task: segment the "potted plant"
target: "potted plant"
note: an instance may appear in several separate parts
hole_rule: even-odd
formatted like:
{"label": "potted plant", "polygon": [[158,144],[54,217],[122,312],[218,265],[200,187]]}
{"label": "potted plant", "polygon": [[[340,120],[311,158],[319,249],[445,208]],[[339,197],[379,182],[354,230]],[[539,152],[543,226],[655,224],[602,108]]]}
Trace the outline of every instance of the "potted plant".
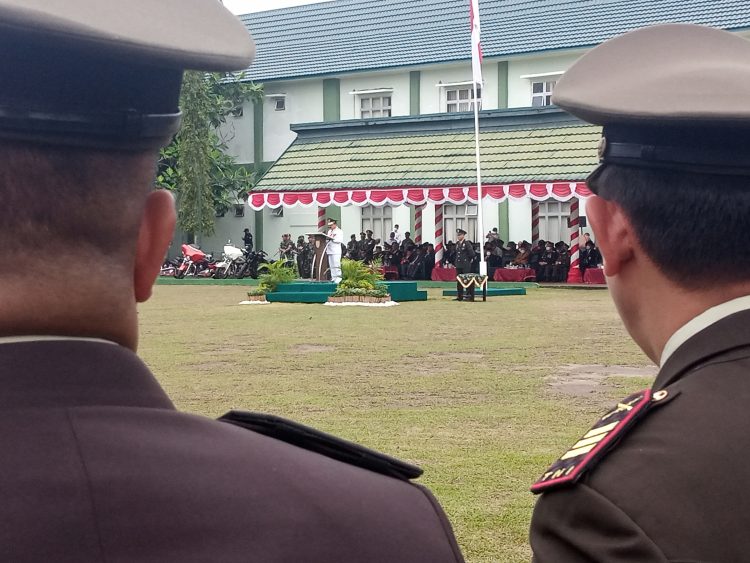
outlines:
{"label": "potted plant", "polygon": [[263,264],[258,271],[262,272],[259,277],[259,284],[257,288],[247,292],[248,300],[253,301],[266,301],[266,294],[275,291],[280,284],[290,282],[297,278],[295,268],[288,266],[284,260],[279,260],[271,263]]}
{"label": "potted plant", "polygon": [[390,301],[390,297],[385,286],[380,283],[383,279],[382,273],[376,268],[354,260],[343,259],[341,264],[342,270],[342,280],[334,294],[327,301],[335,303],[351,302],[374,303],[382,303]]}

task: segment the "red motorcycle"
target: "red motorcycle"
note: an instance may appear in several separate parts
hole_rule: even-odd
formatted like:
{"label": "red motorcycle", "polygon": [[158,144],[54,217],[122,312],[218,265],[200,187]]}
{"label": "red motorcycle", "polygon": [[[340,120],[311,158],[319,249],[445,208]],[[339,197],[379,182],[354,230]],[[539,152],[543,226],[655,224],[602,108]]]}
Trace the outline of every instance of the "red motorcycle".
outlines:
{"label": "red motorcycle", "polygon": [[216,264],[211,255],[205,253],[198,248],[184,243],[181,248],[183,256],[179,265],[174,272],[174,277],[180,279],[188,276],[211,277],[214,273],[216,269]]}

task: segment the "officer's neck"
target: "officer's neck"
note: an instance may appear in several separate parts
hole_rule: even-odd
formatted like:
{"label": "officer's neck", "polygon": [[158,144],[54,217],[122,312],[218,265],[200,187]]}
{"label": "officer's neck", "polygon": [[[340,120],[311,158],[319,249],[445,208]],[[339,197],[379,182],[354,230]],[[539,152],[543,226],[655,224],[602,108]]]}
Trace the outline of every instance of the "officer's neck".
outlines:
{"label": "officer's neck", "polygon": [[94,275],[77,274],[73,272],[62,277],[50,278],[34,277],[10,279],[6,278],[0,279],[0,336],[39,335],[51,335],[99,338],[109,340],[134,350],[137,348],[137,314],[132,284],[123,276],[111,276],[111,279],[97,281]]}
{"label": "officer's neck", "polygon": [[750,295],[750,281],[735,283],[716,283],[708,288],[696,290],[685,288],[664,277],[659,270],[650,268],[635,272],[626,271],[609,280],[611,291],[627,329],[633,338],[651,360],[658,365],[667,342],[674,333],[691,320],[712,307],[742,296]]}

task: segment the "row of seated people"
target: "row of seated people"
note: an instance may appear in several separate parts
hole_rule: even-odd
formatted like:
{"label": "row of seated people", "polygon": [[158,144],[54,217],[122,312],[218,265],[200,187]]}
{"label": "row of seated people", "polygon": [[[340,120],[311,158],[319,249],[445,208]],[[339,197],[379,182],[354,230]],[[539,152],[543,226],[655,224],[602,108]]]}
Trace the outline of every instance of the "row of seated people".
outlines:
{"label": "row of seated people", "polygon": [[382,261],[385,271],[386,278],[391,277],[388,273],[396,271],[399,279],[422,280],[430,280],[435,263],[435,257],[434,246],[430,243],[403,245],[394,242],[389,245],[376,246],[373,259]]}
{"label": "row of seated people", "polygon": [[[517,244],[511,241],[506,244],[499,238],[489,236],[484,248],[489,277],[492,277],[495,269],[500,268],[526,268],[534,270],[536,280],[542,282],[563,282],[567,280],[570,264],[569,246],[563,241],[555,242],[540,240],[533,245],[526,241],[522,241]],[[586,233],[579,255],[579,262],[582,273],[588,268],[596,268],[601,266],[603,258],[593,242]],[[446,251],[441,265],[448,267],[452,265],[455,254],[455,244],[450,240],[446,247]],[[472,270],[478,273],[479,269],[479,256],[477,251]],[[474,244],[476,251],[478,245]]]}

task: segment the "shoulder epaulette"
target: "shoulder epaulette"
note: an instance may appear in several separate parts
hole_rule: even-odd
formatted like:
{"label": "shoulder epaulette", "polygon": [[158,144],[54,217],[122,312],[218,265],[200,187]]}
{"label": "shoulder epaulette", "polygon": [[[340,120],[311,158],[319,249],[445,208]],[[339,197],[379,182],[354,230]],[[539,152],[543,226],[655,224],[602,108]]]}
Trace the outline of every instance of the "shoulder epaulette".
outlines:
{"label": "shoulder epaulette", "polygon": [[594,467],[652,406],[666,399],[669,394],[665,389],[653,393],[648,389],[631,395],[622,401],[596,422],[592,428],[551,466],[531,488],[531,492],[537,494],[566,485],[573,484],[587,471]]}
{"label": "shoulder epaulette", "polygon": [[419,467],[307,426],[273,415],[241,411],[230,411],[217,420],[238,426],[351,465],[403,480],[412,480],[422,475],[423,470]]}

